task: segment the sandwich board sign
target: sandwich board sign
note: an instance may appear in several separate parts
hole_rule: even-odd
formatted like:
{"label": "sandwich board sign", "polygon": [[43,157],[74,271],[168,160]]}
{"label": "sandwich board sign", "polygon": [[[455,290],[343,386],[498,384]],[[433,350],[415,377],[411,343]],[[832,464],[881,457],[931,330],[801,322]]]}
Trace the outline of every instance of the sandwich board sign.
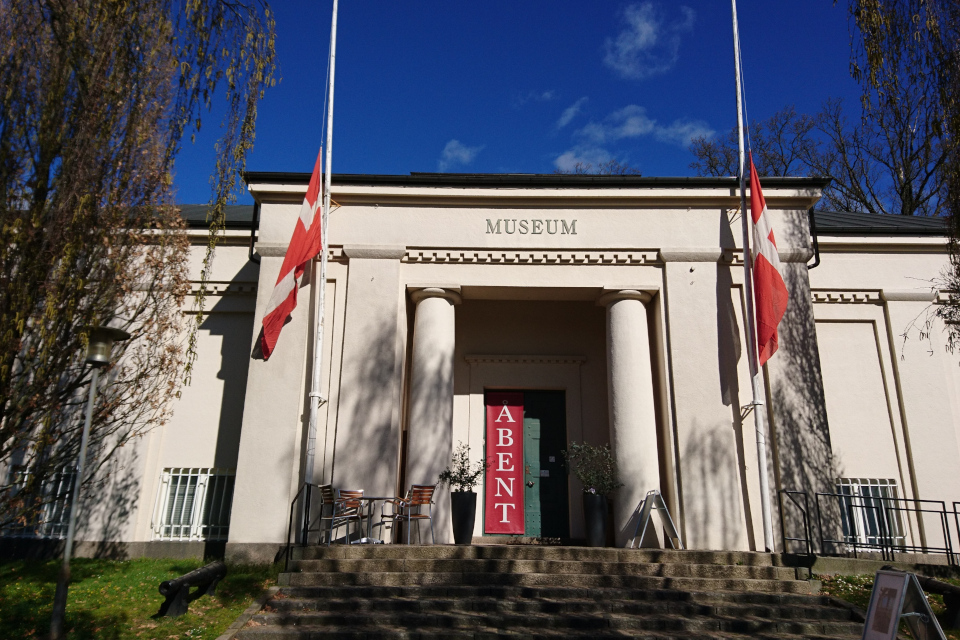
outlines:
{"label": "sandwich board sign", "polygon": [[914,574],[894,571],[880,570],[876,574],[863,632],[862,640],[896,640],[897,634],[901,620],[906,622],[912,636],[916,640],[947,640]]}

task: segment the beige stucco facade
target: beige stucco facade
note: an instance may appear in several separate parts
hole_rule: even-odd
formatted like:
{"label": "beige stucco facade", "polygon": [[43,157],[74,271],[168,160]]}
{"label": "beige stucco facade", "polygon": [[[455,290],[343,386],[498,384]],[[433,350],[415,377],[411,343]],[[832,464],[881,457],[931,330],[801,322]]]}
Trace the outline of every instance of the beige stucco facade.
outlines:
{"label": "beige stucco facade", "polygon": [[[249,174],[247,184],[260,209],[255,262],[250,261],[242,230],[217,252],[211,313],[201,329],[198,366],[171,423],[137,443],[137,500],[117,540],[141,545],[157,540],[163,470],[186,467],[235,469],[227,555],[239,558],[272,558],[287,538],[291,504],[303,481],[365,490],[369,496],[401,495],[412,484],[433,484],[461,440],[480,458],[485,447],[485,390],[561,390],[567,440],[611,445],[625,485],[612,501],[616,544],[630,544],[637,503],[651,488],[660,490],[689,549],[762,549],[764,545],[754,422],[742,409],[751,399],[745,332],[739,197],[733,179],[659,179],[556,176],[334,176],[325,292],[322,389],[312,476],[304,468],[318,310],[318,261],[305,277],[295,311],[267,362],[256,349],[260,323],[306,190],[306,174]],[[821,181],[779,178],[764,185],[791,299],[780,330],[780,349],[763,370],[764,412],[770,429],[769,480],[779,549],[778,491],[836,492],[840,483],[882,481],[902,498],[960,501],[960,396],[958,357],[945,351],[941,326],[923,327],[938,294],[932,284],[947,262],[944,238],[891,232],[885,235],[818,234],[820,265],[810,270],[814,255],[808,211],[818,200]],[[905,534],[915,544],[943,545],[939,520],[905,520]],[[585,537],[579,485],[571,476],[568,495],[569,539]],[[437,542],[452,542],[448,490],[441,489],[434,514]],[[483,518],[478,515],[475,536],[483,535]],[[663,545],[662,535],[643,542]]]}

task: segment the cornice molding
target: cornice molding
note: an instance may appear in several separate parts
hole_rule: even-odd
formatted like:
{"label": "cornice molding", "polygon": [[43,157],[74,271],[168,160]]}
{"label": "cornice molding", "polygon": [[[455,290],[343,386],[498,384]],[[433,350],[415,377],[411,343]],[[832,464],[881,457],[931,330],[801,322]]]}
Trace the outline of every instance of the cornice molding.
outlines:
{"label": "cornice molding", "polygon": [[894,289],[883,289],[880,293],[881,298],[885,301],[892,302],[924,302],[931,303],[938,300],[940,292],[931,290],[904,289],[900,290]]}
{"label": "cornice molding", "polygon": [[813,303],[848,304],[878,304],[882,303],[881,294],[880,290],[863,290],[811,289],[812,299]]}
{"label": "cornice molding", "polygon": [[401,262],[410,263],[441,263],[544,264],[607,264],[611,265],[638,264],[659,264],[656,250],[622,250],[608,249],[572,251],[517,249],[424,248],[408,248]]}
{"label": "cornice molding", "polygon": [[[215,296],[257,296],[258,284],[255,282],[208,282],[206,284],[206,294],[208,297]],[[191,294],[196,294],[200,288],[200,282],[191,282]]]}

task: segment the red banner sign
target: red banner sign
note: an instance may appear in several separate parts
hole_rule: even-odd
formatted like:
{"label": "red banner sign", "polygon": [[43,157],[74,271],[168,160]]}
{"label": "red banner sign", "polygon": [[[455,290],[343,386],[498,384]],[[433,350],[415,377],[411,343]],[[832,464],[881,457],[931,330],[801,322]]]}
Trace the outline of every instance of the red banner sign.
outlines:
{"label": "red banner sign", "polygon": [[524,534],[523,442],[523,394],[518,392],[491,392],[486,395],[486,456],[490,465],[486,473],[485,488],[485,533],[496,534]]}

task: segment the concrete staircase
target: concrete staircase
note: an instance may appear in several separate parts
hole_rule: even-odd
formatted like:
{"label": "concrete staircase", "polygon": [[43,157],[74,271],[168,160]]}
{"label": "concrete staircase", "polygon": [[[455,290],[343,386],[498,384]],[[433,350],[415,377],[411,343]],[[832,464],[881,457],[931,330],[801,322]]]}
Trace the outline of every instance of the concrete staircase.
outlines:
{"label": "concrete staircase", "polygon": [[316,640],[332,638],[488,638],[860,638],[863,624],[855,611],[830,598],[814,595],[820,583],[796,579],[795,568],[779,566],[779,556],[754,553],[608,549],[531,546],[434,546],[377,545],[297,548],[289,572],[280,575],[280,589],[238,633],[237,640]]}

